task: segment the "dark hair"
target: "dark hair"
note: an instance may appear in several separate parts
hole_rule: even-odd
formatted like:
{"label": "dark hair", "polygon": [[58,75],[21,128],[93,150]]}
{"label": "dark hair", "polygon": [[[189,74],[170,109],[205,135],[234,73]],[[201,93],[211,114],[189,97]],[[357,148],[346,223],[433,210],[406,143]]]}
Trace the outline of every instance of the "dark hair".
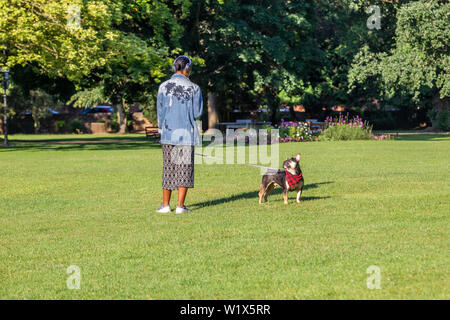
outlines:
{"label": "dark hair", "polygon": [[188,72],[190,70],[192,63],[191,59],[189,57],[185,56],[181,56],[177,58],[176,58],[173,65],[173,70],[174,72],[178,72],[184,70],[185,68]]}

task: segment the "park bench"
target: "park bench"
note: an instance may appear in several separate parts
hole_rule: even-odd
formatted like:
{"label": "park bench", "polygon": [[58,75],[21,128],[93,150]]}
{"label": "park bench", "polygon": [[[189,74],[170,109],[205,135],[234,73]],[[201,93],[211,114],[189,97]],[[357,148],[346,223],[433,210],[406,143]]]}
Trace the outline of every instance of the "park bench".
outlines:
{"label": "park bench", "polygon": [[146,139],[150,140],[152,139],[156,139],[160,137],[159,130],[158,132],[158,127],[152,126],[146,126],[145,129]]}
{"label": "park bench", "polygon": [[306,119],[307,122],[310,122],[310,128],[313,129],[320,129],[321,131],[325,130],[327,126],[326,122],[320,122],[316,119]]}
{"label": "park bench", "polygon": [[251,121],[253,120],[247,119],[239,119],[234,122],[221,122],[217,123],[218,128],[225,127],[225,130],[232,129],[257,128],[256,129],[265,125],[269,125],[272,123],[270,122],[263,121],[255,122]]}

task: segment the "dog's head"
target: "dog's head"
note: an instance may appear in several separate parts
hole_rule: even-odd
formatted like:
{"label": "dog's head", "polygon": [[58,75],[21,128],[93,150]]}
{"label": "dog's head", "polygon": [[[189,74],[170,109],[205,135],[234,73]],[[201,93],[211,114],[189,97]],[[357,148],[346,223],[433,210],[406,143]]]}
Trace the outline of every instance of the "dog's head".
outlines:
{"label": "dog's head", "polygon": [[283,168],[290,172],[291,174],[296,175],[300,174],[301,172],[300,165],[299,163],[301,158],[301,154],[299,152],[296,157],[288,159],[283,162]]}

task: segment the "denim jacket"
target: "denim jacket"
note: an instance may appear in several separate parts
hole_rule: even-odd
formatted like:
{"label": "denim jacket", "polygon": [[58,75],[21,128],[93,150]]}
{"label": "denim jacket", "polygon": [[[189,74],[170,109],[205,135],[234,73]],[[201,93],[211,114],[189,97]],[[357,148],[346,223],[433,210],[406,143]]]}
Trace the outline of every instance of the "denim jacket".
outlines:
{"label": "denim jacket", "polygon": [[171,78],[161,84],[158,91],[157,102],[158,128],[161,135],[161,144],[182,145],[200,145],[200,134],[194,118],[201,116],[203,108],[203,101],[200,87],[192,82],[188,78],[181,74],[174,74]]}

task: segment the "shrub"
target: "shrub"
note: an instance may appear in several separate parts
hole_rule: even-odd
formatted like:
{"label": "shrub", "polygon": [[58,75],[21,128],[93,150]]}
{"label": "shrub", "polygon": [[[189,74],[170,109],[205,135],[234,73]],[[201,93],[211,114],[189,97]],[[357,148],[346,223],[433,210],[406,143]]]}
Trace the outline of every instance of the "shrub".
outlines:
{"label": "shrub", "polygon": [[144,106],[142,111],[145,118],[146,118],[153,124],[157,124],[157,113],[154,107],[153,108],[149,106]]}
{"label": "shrub", "polygon": [[326,141],[349,140],[357,140],[372,139],[372,126],[366,122],[362,120],[358,115],[349,120],[348,114],[345,118],[341,115],[335,118],[328,117],[326,120],[327,127],[320,135],[319,139]]}
{"label": "shrub", "polygon": [[81,133],[83,130],[83,124],[78,120],[74,120],[70,122],[69,127],[71,132],[74,133]]}
{"label": "shrub", "polygon": [[118,132],[120,129],[120,125],[118,121],[117,113],[114,113],[111,117],[110,123],[110,127],[112,132]]}
{"label": "shrub", "polygon": [[57,120],[55,124],[56,130],[58,133],[63,132],[66,125],[66,122],[63,120],[59,120],[58,122]]}
{"label": "shrub", "polygon": [[441,111],[437,116],[437,125],[440,130],[445,131],[449,131],[450,129],[450,110],[444,110],[446,111]]}
{"label": "shrub", "polygon": [[433,109],[432,109],[427,112],[428,117],[432,120],[433,126],[435,126],[440,130],[445,131],[449,131],[450,129],[450,111],[446,110],[439,112]]}
{"label": "shrub", "polygon": [[[376,130],[392,130],[401,127],[401,123],[396,118],[398,118],[398,112],[386,111],[365,111],[361,116],[374,126],[372,127]],[[394,119],[394,114],[396,117]]]}

